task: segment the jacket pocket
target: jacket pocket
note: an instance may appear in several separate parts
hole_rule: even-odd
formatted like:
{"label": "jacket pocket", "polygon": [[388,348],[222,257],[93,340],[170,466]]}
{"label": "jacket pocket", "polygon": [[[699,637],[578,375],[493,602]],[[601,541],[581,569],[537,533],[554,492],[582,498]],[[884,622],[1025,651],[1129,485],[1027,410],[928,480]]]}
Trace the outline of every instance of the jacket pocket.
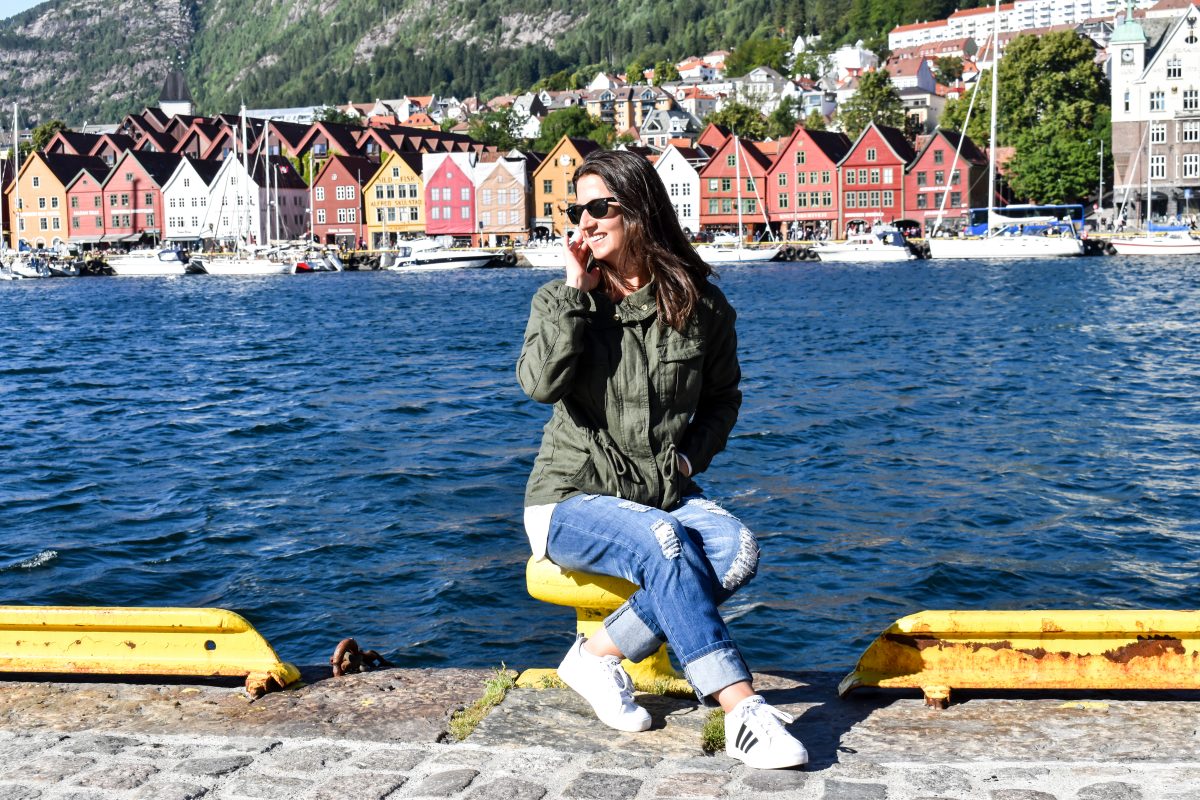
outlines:
{"label": "jacket pocket", "polygon": [[665,401],[672,410],[683,411],[689,414],[694,410],[698,401],[702,384],[703,363],[705,351],[705,341],[701,338],[670,334],[659,348],[659,357],[662,367],[663,378],[662,387],[672,393]]}

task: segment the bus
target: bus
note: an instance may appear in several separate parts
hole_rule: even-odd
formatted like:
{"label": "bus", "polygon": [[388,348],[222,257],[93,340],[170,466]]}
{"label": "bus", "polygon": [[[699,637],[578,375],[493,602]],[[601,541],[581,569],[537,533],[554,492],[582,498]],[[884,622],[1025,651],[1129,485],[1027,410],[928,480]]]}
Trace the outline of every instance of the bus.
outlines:
{"label": "bus", "polygon": [[[1047,217],[1066,222],[1071,222],[1077,231],[1082,231],[1085,213],[1084,206],[1080,204],[1053,205],[1015,204],[993,209],[995,213],[1006,220],[1018,223],[1025,218],[1031,220],[1031,224],[1036,224],[1033,220],[1044,221]],[[965,231],[968,235],[981,236],[988,232],[988,208],[970,208]]]}

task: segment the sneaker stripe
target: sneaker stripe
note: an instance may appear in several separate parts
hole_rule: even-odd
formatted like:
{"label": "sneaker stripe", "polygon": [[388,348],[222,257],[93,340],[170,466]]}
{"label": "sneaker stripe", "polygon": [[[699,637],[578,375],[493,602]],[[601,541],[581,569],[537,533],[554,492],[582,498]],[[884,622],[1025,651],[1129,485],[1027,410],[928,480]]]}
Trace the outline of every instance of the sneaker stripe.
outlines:
{"label": "sneaker stripe", "polygon": [[736,744],[738,748],[744,752],[749,752],[758,742],[757,738],[746,724],[743,723],[736,738]]}

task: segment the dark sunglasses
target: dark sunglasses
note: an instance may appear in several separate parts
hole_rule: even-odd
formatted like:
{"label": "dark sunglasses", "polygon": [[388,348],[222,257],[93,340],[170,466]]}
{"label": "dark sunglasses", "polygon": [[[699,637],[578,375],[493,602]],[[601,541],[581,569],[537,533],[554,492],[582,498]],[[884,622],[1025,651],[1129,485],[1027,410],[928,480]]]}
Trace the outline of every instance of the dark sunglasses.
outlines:
{"label": "dark sunglasses", "polygon": [[607,217],[609,213],[610,204],[620,205],[616,197],[604,197],[594,199],[584,204],[569,204],[566,208],[566,214],[570,222],[578,225],[585,209],[593,219],[601,219]]}

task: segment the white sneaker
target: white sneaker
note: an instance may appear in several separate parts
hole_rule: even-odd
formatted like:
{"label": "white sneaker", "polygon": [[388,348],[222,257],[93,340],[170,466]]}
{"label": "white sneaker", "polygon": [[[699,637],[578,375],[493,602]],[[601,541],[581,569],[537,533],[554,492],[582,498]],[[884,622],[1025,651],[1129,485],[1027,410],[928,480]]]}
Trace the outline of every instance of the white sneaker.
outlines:
{"label": "white sneaker", "polygon": [[583,650],[584,637],[580,633],[558,668],[559,677],[590,704],[600,720],[614,729],[631,732],[647,731],[651,724],[651,718],[648,712],[633,701],[633,684],[616,656],[595,656]]}
{"label": "white sneaker", "polygon": [[795,721],[792,716],[769,705],[757,694],[743,700],[724,718],[726,754],[756,769],[780,769],[802,765],[808,762],[808,754],[803,745],[786,730],[783,724]]}

